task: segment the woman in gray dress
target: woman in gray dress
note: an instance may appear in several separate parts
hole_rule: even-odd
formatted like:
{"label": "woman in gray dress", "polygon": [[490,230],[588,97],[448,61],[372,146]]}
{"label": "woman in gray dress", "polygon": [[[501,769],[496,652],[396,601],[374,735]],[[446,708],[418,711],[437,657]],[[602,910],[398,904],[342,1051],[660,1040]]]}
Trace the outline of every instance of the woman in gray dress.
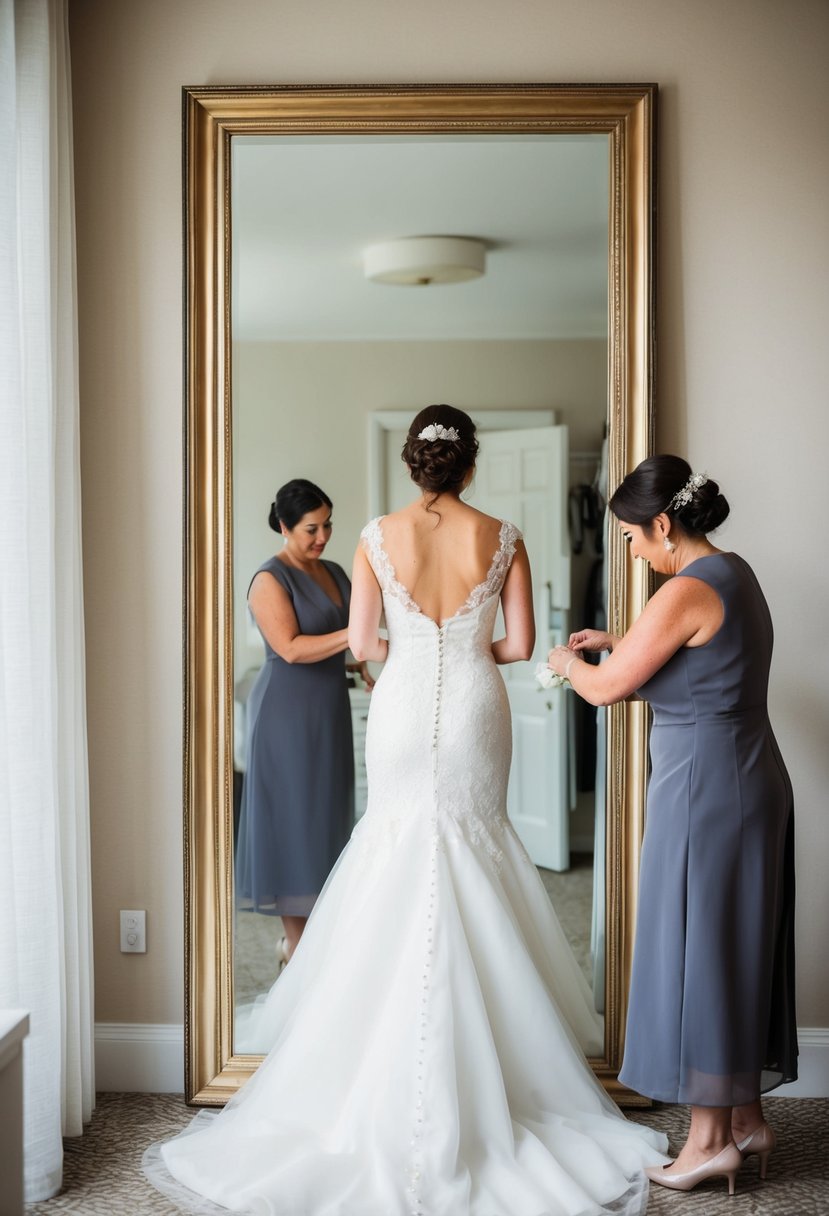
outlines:
{"label": "woman in gray dress", "polygon": [[[332,500],[313,483],[299,478],[281,487],[270,510],[269,525],[284,536],[284,549],[261,566],[248,587],[248,604],[265,644],[266,658],[249,696],[246,764],[236,862],[237,906],[282,918],[285,936],[281,946],[284,962],[291,957],[324,882],[351,834],[354,811],[354,774],[351,717],[344,662],[351,589],[349,579],[339,564],[321,559],[332,532]],[[370,688],[372,681],[364,664],[359,666]]]}
{"label": "woman in gray dress", "polygon": [[[635,557],[642,557],[659,574],[670,575],[624,638],[585,629],[551,652],[548,665],[591,704],[611,704],[637,694],[651,703],[654,715],[650,744],[652,766],[641,865],[640,892],[624,1061],[619,1080],[652,1099],[692,1104],[689,1138],[674,1164],[647,1171],[652,1180],[677,1190],[689,1190],[705,1177],[727,1176],[732,1194],[736,1172],[745,1156],[758,1154],[762,1178],[775,1139],[761,1109],[760,1094],[797,1076],[794,994],[793,792],[767,717],[767,687],[772,648],[772,626],[766,601],[750,566],[738,555],[718,550],[706,535],[725,520],[730,508],[715,483],[676,456],[647,459],[626,477],[609,502]],[[582,661],[581,651],[611,651],[599,667]]]}

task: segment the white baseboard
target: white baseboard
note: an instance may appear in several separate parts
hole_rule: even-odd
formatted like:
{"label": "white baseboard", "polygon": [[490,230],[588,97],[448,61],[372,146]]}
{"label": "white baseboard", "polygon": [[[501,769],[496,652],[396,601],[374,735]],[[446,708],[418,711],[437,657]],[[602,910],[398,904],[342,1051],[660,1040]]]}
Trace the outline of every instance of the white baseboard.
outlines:
{"label": "white baseboard", "polygon": [[[95,1030],[96,1070],[96,1088],[102,1092],[136,1092],[181,1093],[184,1088],[184,1045],[183,1026],[176,1024],[97,1023]],[[772,1091],[774,1096],[829,1098],[829,1028],[800,1028],[798,1032],[800,1051],[799,1069],[800,1080]]]}
{"label": "white baseboard", "polygon": [[184,1089],[184,1032],[182,1024],[95,1023],[95,1040],[96,1089],[100,1092],[133,1092],[182,1093]]}
{"label": "white baseboard", "polygon": [[800,1027],[798,1031],[799,1059],[798,1064],[799,1080],[793,1083],[774,1090],[771,1096],[804,1098],[809,1097],[824,1098],[829,1097],[829,1028],[810,1028]]}

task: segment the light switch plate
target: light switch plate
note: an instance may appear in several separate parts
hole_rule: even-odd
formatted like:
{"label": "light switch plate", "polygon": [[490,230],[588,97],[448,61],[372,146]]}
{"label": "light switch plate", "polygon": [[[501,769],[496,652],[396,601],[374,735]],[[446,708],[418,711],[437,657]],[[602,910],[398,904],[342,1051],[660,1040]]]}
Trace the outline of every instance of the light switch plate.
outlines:
{"label": "light switch plate", "polygon": [[146,953],[146,914],[144,910],[120,910],[120,952],[137,953]]}

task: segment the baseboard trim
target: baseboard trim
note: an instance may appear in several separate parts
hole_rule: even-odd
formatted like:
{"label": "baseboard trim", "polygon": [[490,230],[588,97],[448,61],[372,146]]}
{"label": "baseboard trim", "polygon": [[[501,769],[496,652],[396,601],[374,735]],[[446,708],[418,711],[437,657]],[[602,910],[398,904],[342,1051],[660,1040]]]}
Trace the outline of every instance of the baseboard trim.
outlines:
{"label": "baseboard trim", "polygon": [[[184,1088],[184,1037],[182,1024],[163,1024],[97,1023],[95,1028],[96,1088],[102,1092],[139,1092],[182,1093]],[[773,1091],[774,1096],[801,1098],[808,1097],[829,1098],[829,1028],[799,1028],[798,1035],[800,1054],[799,1081]]]}
{"label": "baseboard trim", "polygon": [[184,1030],[181,1024],[95,1023],[96,1089],[101,1092],[135,1092],[180,1093],[184,1091]]}
{"label": "baseboard trim", "polygon": [[798,1031],[799,1059],[798,1064],[799,1079],[795,1082],[781,1087],[773,1091],[773,1096],[800,1098],[810,1097],[817,1098],[829,1098],[829,1028],[810,1028],[800,1027]]}

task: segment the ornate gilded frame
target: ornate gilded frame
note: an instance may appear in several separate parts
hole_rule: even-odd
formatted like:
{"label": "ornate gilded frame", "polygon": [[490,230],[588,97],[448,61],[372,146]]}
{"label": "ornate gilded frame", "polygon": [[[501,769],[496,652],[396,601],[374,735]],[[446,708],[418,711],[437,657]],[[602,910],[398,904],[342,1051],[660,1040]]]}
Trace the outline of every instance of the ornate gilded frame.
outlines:
{"label": "ornate gilded frame", "polygon": [[[184,523],[184,755],[185,973],[186,1100],[199,1105],[222,1105],[257,1067],[259,1057],[233,1055],[232,880],[232,508],[230,318],[230,145],[235,134],[340,134],[481,132],[608,133],[610,146],[609,303],[610,486],[652,450],[654,377],[655,137],[656,85],[454,85],[383,87],[208,87],[183,89],[185,298]],[[633,939],[647,767],[646,706],[634,703],[611,708],[608,781],[606,1038],[604,1056],[590,1062],[609,1093],[625,1103],[638,1101],[616,1079],[621,1060]],[[640,613],[649,592],[644,564],[632,567],[614,528],[610,544],[610,629],[620,633]]]}

